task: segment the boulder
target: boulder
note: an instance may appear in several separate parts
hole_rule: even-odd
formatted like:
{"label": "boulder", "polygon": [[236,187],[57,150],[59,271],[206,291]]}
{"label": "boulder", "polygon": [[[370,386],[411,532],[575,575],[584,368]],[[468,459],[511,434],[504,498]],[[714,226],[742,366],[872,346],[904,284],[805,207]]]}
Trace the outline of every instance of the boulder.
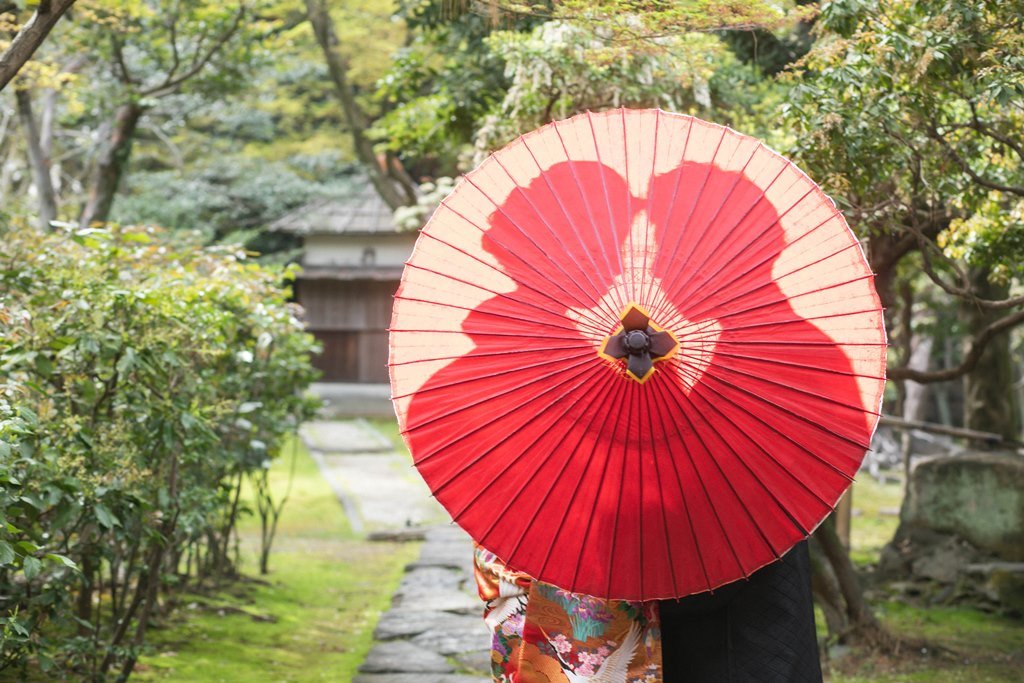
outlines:
{"label": "boulder", "polygon": [[930,459],[919,463],[913,468],[901,517],[901,526],[915,527],[960,537],[979,549],[1007,561],[1024,561],[1024,457],[1011,453],[989,452],[972,452],[960,456]]}

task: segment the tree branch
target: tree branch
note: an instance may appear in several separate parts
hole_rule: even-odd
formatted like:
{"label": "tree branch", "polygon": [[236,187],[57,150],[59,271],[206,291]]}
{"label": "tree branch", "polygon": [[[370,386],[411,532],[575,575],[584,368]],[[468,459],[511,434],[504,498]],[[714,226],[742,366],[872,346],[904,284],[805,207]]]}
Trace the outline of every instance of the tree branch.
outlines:
{"label": "tree branch", "polygon": [[938,131],[934,121],[928,128],[929,135],[945,149],[948,156],[969,176],[979,185],[988,189],[1004,192],[1024,197],[1024,186],[1005,185],[979,175],[964,158],[959,155],[952,144]]}
{"label": "tree branch", "polygon": [[921,383],[931,383],[952,380],[960,377],[972,371],[977,364],[988,343],[998,335],[1024,323],[1024,309],[998,319],[981,330],[971,341],[969,349],[960,365],[950,368],[934,371],[922,371],[905,367],[891,368],[887,371],[887,378],[893,380],[909,380]]}
{"label": "tree branch", "polygon": [[115,63],[121,75],[122,82],[129,85],[137,83],[128,70],[124,57],[121,43],[117,36],[112,34],[111,39],[112,46],[115,59]]}
{"label": "tree branch", "polygon": [[61,16],[74,4],[75,0],[56,0],[56,2],[41,2],[32,17],[21,28],[8,48],[0,57],[0,92],[4,89],[9,82],[32,56],[48,35]]}
{"label": "tree branch", "polygon": [[172,74],[168,74],[168,78],[161,84],[141,92],[140,95],[144,97],[158,97],[172,93],[186,81],[201,72],[238,30],[247,11],[245,3],[239,3],[239,9],[230,25],[205,52],[202,56],[195,60],[190,68],[177,77],[172,77]]}
{"label": "tree branch", "polygon": [[[941,289],[952,296],[970,301],[974,305],[987,310],[1006,310],[1024,305],[1024,295],[1005,299],[984,299],[977,296],[969,285],[969,279],[966,273],[954,260],[949,258],[936,243],[914,225],[903,226],[917,238],[919,250],[922,257],[922,264],[925,274]],[[930,253],[936,253],[951,268],[956,272],[964,286],[958,287],[945,281],[935,270]]]}

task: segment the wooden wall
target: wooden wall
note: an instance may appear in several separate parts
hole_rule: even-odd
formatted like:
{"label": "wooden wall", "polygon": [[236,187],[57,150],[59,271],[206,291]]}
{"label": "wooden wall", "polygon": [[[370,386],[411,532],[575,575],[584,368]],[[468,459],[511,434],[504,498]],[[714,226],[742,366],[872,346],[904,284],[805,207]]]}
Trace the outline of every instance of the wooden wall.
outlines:
{"label": "wooden wall", "polygon": [[399,285],[397,281],[366,281],[300,280],[296,285],[297,300],[305,309],[308,329],[317,337],[323,347],[323,353],[314,360],[314,364],[324,373],[321,381],[344,382],[388,382],[387,362],[388,350],[387,328],[390,322],[393,295]]}

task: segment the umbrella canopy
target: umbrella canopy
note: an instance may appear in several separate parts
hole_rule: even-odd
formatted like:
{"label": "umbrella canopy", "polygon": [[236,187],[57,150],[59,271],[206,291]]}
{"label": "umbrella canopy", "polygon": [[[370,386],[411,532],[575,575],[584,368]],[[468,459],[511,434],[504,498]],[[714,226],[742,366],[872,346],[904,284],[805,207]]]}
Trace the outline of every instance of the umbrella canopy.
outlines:
{"label": "umbrella canopy", "polygon": [[662,599],[706,591],[744,577],[776,559],[811,532],[831,510],[858,469],[876,424],[883,387],[886,344],[880,305],[862,249],[832,202],[795,166],[754,139],[699,119],[652,110],[618,110],[552,123],[509,144],[463,178],[422,231],[396,296],[391,333],[391,376],[395,410],[416,466],[452,519],[511,567],[567,590],[618,599]]}

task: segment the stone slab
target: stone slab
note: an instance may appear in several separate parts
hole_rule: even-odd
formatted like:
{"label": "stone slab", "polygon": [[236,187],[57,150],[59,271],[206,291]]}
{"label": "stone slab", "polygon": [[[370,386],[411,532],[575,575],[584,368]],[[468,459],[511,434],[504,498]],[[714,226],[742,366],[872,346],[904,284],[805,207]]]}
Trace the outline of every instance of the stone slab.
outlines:
{"label": "stone slab", "polygon": [[438,611],[465,614],[480,614],[482,607],[480,600],[463,591],[453,590],[440,590],[430,594],[407,596],[396,595],[394,598],[393,609],[404,612],[425,611],[434,612]]}
{"label": "stone slab", "polygon": [[405,597],[421,595],[428,595],[439,590],[460,590],[468,577],[462,572],[445,567],[415,567],[406,573],[402,579],[395,594]]}
{"label": "stone slab", "polygon": [[[439,653],[446,656],[459,655],[475,652],[485,651],[489,654],[491,635],[484,622],[481,615],[466,616],[467,622],[459,624],[454,628],[442,629],[431,629],[421,633],[412,638],[411,642],[419,646]],[[471,668],[480,669],[475,666]]]}
{"label": "stone slab", "polygon": [[421,648],[407,641],[398,640],[379,643],[373,646],[363,664],[359,667],[359,671],[365,673],[410,673],[419,674],[423,673],[438,674],[454,673],[455,667],[438,653]]}
{"label": "stone slab", "polygon": [[357,416],[376,417],[394,417],[394,410],[390,398],[390,385],[386,383],[349,383],[319,382],[311,384],[309,392],[319,397],[324,403],[321,413],[325,416],[336,418]]}
{"label": "stone slab", "polygon": [[374,633],[374,639],[382,641],[402,638],[408,639],[431,630],[435,630],[446,633],[460,631],[469,627],[465,622],[473,622],[479,626],[483,625],[481,604],[480,611],[474,615],[461,615],[448,612],[424,610],[408,611],[400,611],[392,610],[386,613],[380,618]]}
{"label": "stone slab", "polygon": [[429,491],[406,457],[395,453],[368,456],[356,454],[327,454],[320,457],[325,476],[336,491],[340,490],[342,499],[350,499],[363,528],[367,531],[396,530],[420,526],[446,523],[448,517],[438,503],[429,495]]}
{"label": "stone slab", "polygon": [[310,448],[326,453],[376,453],[393,451],[393,447],[389,440],[377,431],[363,419],[350,419],[346,420],[322,420],[307,422],[300,428],[300,434],[305,444]]}

